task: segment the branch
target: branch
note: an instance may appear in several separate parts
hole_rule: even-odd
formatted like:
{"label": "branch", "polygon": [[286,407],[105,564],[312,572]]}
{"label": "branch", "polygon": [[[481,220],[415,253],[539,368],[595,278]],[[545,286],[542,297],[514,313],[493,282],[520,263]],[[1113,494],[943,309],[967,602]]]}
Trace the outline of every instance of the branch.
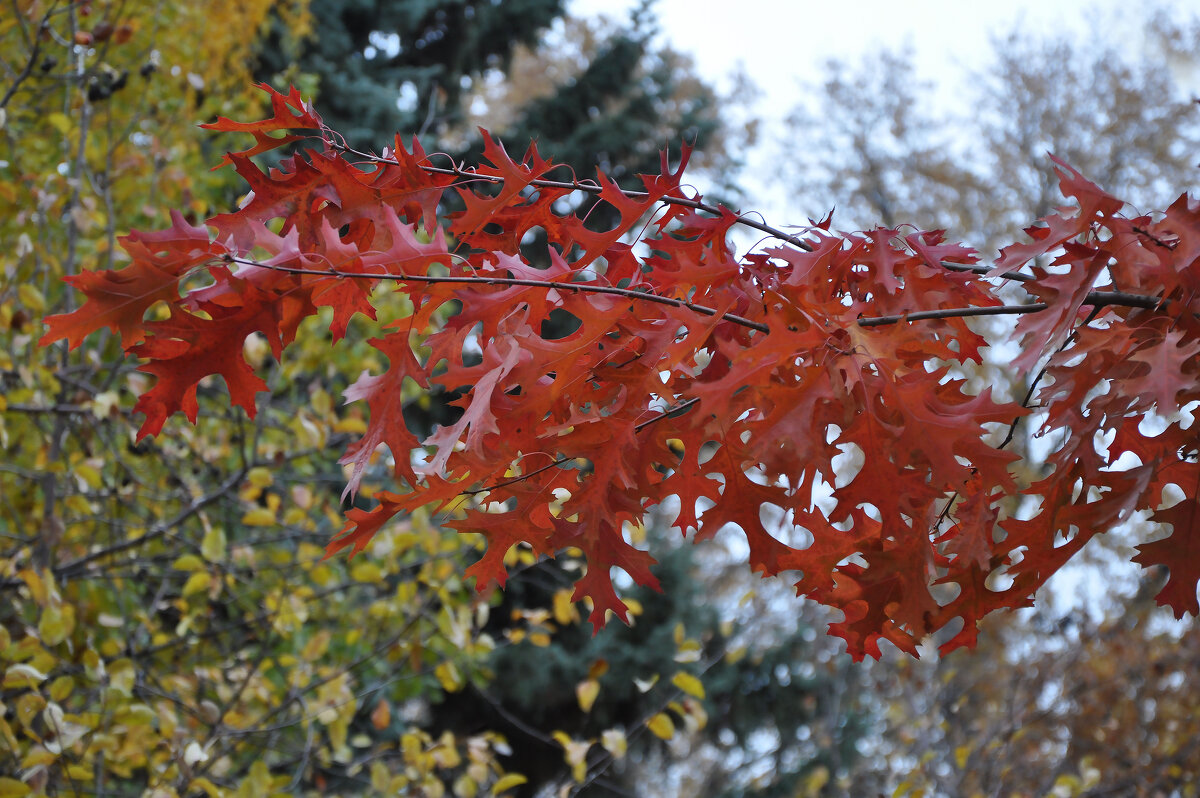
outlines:
{"label": "branch", "polygon": [[[484,175],[462,166],[440,167],[427,164],[418,167],[427,173],[444,175],[476,181],[482,181],[500,185],[506,181],[502,176]],[[806,251],[813,251],[812,245],[802,239],[762,222],[738,214],[737,223],[766,233],[775,238],[782,240]],[[593,181],[585,180],[560,181],[538,178],[529,181],[528,185],[538,187],[580,191],[591,194],[600,194],[604,188]],[[719,207],[693,199],[669,196],[660,198],[660,202],[694,209],[720,216],[722,211]],[[322,138],[325,143],[337,149],[376,163],[400,165],[398,161],[354,149],[345,144]],[[644,198],[650,196],[648,192],[618,188],[621,194],[630,198]],[[566,165],[557,163],[556,167]]]}
{"label": "branch", "polygon": [[84,567],[93,562],[143,545],[164,535],[172,529],[178,526],[204,508],[227,494],[241,482],[248,469],[243,468],[233,474],[212,492],[195,499],[174,517],[154,525],[142,535],[99,550],[54,568],[55,576],[61,579],[69,579],[82,573]]}
{"label": "branch", "polygon": [[[757,230],[808,252],[813,251],[813,246],[805,240],[766,223],[737,212],[735,223]],[[462,166],[440,167],[427,164],[418,167],[427,173],[445,175],[472,181],[482,181],[494,184],[503,184],[506,178],[490,175],[484,175]],[[593,181],[585,180],[558,181],[538,178],[529,181],[528,185],[538,187],[580,191],[592,194],[600,194],[604,188]],[[679,197],[662,197],[659,201],[665,204],[686,207],[720,216],[721,208],[698,200]],[[322,138],[325,143],[337,149],[376,163],[399,165],[398,161],[354,149],[345,144]],[[986,266],[977,266],[949,261],[940,261],[939,265],[949,270],[959,272],[969,272],[981,275],[987,274],[991,269]],[[1027,282],[1035,279],[1032,275],[1009,271],[994,276],[1009,280]],[[619,192],[629,198],[644,198],[651,195],[647,192],[618,188]]]}
{"label": "branch", "polygon": [[[924,311],[881,317],[864,317],[857,320],[860,327],[872,327],[888,325],[906,321],[994,315],[1020,315],[1039,312],[1050,308],[1047,303],[1038,302],[1021,305],[1008,305],[985,307],[954,308]],[[1156,297],[1111,291],[1092,291],[1086,296],[1082,304],[1096,308],[1111,306],[1119,306],[1155,309],[1166,304],[1166,300]]]}
{"label": "branch", "polygon": [[[571,292],[604,294],[688,309],[706,316],[718,316],[737,325],[765,333],[771,332],[769,326],[732,313],[720,313],[714,308],[683,300],[631,289],[586,284],[501,277],[453,276],[366,273],[311,269],[270,264],[233,256],[225,256],[227,261],[286,273],[361,279],[404,281],[432,284],[447,283],[541,287]],[[905,321],[996,315],[1020,315],[1045,311],[1050,305],[1039,302],[1021,305],[951,308],[917,311],[897,315],[857,318],[857,325],[867,328],[890,325]],[[1156,309],[1168,303],[1164,298],[1113,291],[1092,291],[1081,304],[1094,307],[1117,306]]]}
{"label": "branch", "polygon": [[660,304],[689,309],[706,316],[718,316],[739,325],[765,333],[770,331],[767,326],[732,313],[719,313],[716,309],[687,301],[636,290],[605,286],[514,278],[461,276],[403,275],[346,272],[334,270],[319,270],[268,264],[242,258],[227,256],[226,261],[289,273],[348,278],[418,282],[430,284],[449,283],[541,287],[563,291],[613,295]]}
{"label": "branch", "polygon": [[43,17],[32,39],[32,44],[29,57],[20,73],[16,76],[0,101],[0,109],[4,109],[20,86],[31,74],[40,53],[42,33],[48,26],[50,17],[55,10],[53,4]]}

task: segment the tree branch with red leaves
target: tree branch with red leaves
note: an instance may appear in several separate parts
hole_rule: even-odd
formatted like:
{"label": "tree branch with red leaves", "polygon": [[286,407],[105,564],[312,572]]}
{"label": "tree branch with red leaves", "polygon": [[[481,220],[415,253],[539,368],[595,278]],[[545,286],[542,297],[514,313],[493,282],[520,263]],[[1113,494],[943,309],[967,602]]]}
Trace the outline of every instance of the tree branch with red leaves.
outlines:
{"label": "tree branch with red leaves", "polygon": [[[1159,214],[1123,216],[1125,204],[1055,160],[1063,195],[1075,202],[1027,228],[992,264],[938,232],[880,229],[847,234],[812,225],[802,237],[713,205],[681,184],[688,151],[675,169],[643,177],[640,191],[623,190],[600,173],[594,182],[547,178],[558,167],[531,148],[519,162],[485,136],[484,164],[436,167],[415,140],[376,156],[348,151],[296,91],[272,94],[272,118],[250,124],[222,120],[206,127],[256,138],[252,147],[226,157],[253,193],[239,210],[189,225],[177,212],[171,227],[122,239],[130,264],[67,278],[87,300],[76,312],[50,318],[43,344],[65,338],[73,349],[87,335],[108,326],[154,382],[135,409],[145,415],[140,437],[160,433],[167,418],[181,411],[194,422],[197,384],[212,374],[225,379],[232,403],[253,414],[264,383],[241,354],[246,337],[261,333],[280,359],[302,323],[325,308],[335,341],[356,313],[374,319],[373,290],[383,280],[410,298],[411,315],[382,328],[371,344],[388,360],[380,375],[366,372],[346,391],[346,399],[367,404],[371,422],[341,461],[350,466],[347,493],[355,494],[378,449],[391,450],[396,490],[377,492],[374,510],[351,509],[329,552],[360,552],[391,518],[427,505],[448,513],[450,527],[483,535],[489,545],[468,572],[481,590],[505,582],[504,556],[513,545],[550,557],[569,547],[582,552],[586,566],[574,597],[588,597],[596,626],[627,612],[612,583],[612,568],[656,587],[653,556],[630,543],[629,529],[660,503],[676,508],[674,525],[699,540],[733,524],[746,536],[751,567],[767,576],[789,572],[800,593],[844,613],[830,630],[845,639],[851,654],[879,656],[881,640],[914,654],[920,640],[944,629],[945,649],[974,644],[978,619],[992,610],[1028,606],[1034,592],[1095,535],[1149,512],[1166,536],[1140,545],[1135,561],[1172,569],[1157,600],[1180,614],[1198,611],[1196,582],[1200,579],[1200,466],[1193,431],[1176,411],[1200,399],[1200,206],[1186,195]],[[995,440],[1031,411],[963,378],[990,342],[966,321],[978,315],[1016,314],[1014,369],[1044,373],[1035,393],[1039,435],[1055,442],[1031,485],[1018,481],[1012,467],[1020,457]],[[460,392],[461,417],[420,439],[405,426],[400,388],[406,379],[429,391]],[[578,218],[569,201],[574,190],[595,193],[621,220],[609,231]],[[747,224],[778,239],[778,244],[738,257],[729,242],[730,229]],[[269,170],[250,159],[285,144],[310,145],[315,140],[285,131],[319,130],[318,146],[302,147]],[[997,284],[1021,286],[1029,301],[1017,306],[1000,298]],[[1149,414],[1167,419],[1167,430],[1150,436],[1138,425]],[[1177,485],[1185,500],[1163,509],[1164,487]],[[1035,512],[1017,512],[1016,496],[1034,497]],[[150,307],[163,302],[170,314],[148,320]],[[550,315],[571,320],[571,330],[555,329]],[[526,253],[543,236],[544,251]]]}

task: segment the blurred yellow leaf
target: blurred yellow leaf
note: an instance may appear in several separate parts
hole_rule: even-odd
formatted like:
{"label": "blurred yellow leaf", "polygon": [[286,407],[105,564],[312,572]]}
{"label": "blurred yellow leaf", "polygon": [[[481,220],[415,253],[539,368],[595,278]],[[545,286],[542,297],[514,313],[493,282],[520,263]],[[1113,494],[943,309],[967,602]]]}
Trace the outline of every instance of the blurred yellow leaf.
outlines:
{"label": "blurred yellow leaf", "polygon": [[360,583],[377,583],[383,580],[383,571],[376,561],[361,559],[355,561],[351,568],[351,578]]}
{"label": "blurred yellow leaf", "polygon": [[492,786],[491,790],[492,796],[498,796],[505,791],[527,783],[528,779],[523,775],[518,773],[508,773],[502,777]]}
{"label": "blurred yellow leaf", "polygon": [[575,740],[562,731],[554,731],[551,736],[564,748],[564,760],[571,767],[573,777],[576,782],[581,782],[585,779],[587,772],[587,754],[591,747],[590,741]]}
{"label": "blurred yellow leaf", "polygon": [[189,790],[201,790],[210,798],[222,798],[223,794],[221,790],[212,782],[209,779],[201,777],[192,780],[189,784]]}
{"label": "blurred yellow leaf", "polygon": [[54,112],[46,115],[46,121],[60,133],[64,136],[68,135],[72,127],[72,123],[69,117],[65,114],[61,112]]}
{"label": "blurred yellow leaf", "polygon": [[207,567],[204,562],[199,556],[192,554],[188,554],[180,557],[174,562],[172,567],[176,570],[187,571],[196,571],[204,569]]}
{"label": "blurred yellow leaf", "polygon": [[647,723],[647,728],[656,736],[664,740],[669,740],[674,736],[675,730],[674,723],[666,713],[660,712],[654,715]]}
{"label": "blurred yellow leaf", "polygon": [[29,590],[32,598],[40,606],[45,605],[48,600],[50,591],[46,584],[38,573],[31,569],[24,569],[17,573]]}
{"label": "blurred yellow leaf", "polygon": [[57,677],[49,687],[48,692],[52,700],[60,702],[69,696],[75,687],[75,681],[73,677],[68,675]]}
{"label": "blurred yellow leaf", "polygon": [[31,283],[21,283],[18,287],[18,298],[22,305],[36,315],[41,315],[45,312],[46,306],[45,297],[37,287]]}
{"label": "blurred yellow leaf", "polygon": [[0,798],[17,798],[28,795],[32,792],[32,788],[22,782],[16,780],[11,778],[0,776]]}
{"label": "blurred yellow leaf", "polygon": [[450,692],[455,692],[462,688],[464,684],[458,669],[454,663],[450,661],[444,661],[435,668],[435,676],[445,691]]}
{"label": "blurred yellow leaf", "polygon": [[623,731],[619,729],[608,729],[601,733],[601,745],[607,751],[616,759],[622,759],[627,751],[627,740]]}
{"label": "blurred yellow leaf", "polygon": [[251,526],[273,526],[276,522],[276,517],[274,512],[264,507],[257,507],[244,514],[241,521],[244,525]]}
{"label": "blurred yellow leaf", "polygon": [[40,746],[32,748],[22,759],[20,767],[26,770],[30,768],[52,764],[58,759],[58,755]]}
{"label": "blurred yellow leaf", "polygon": [[576,689],[578,704],[583,712],[589,713],[600,691],[600,686],[598,680],[589,678],[584,680],[577,684]]}
{"label": "blurred yellow leaf", "polygon": [[553,614],[556,622],[563,626],[580,622],[580,616],[572,598],[573,590],[569,589],[563,589],[556,592],[553,597]]}
{"label": "blurred yellow leaf", "polygon": [[182,591],[182,596],[187,597],[191,595],[205,591],[210,587],[211,581],[211,575],[206,571],[200,571],[191,574],[186,582]]}
{"label": "blurred yellow leaf", "polygon": [[250,469],[247,473],[246,478],[249,483],[254,486],[260,488],[264,488],[270,486],[273,482],[273,476],[271,471],[267,468],[263,466],[259,466]]}
{"label": "blurred yellow leaf", "polygon": [[698,699],[702,699],[706,696],[703,685],[699,679],[693,675],[683,671],[679,671],[672,678],[672,684],[685,693]]}
{"label": "blurred yellow leaf", "polygon": [[102,478],[99,470],[88,463],[81,462],[74,465],[73,470],[75,475],[85,483],[90,488],[94,490],[102,487]]}
{"label": "blurred yellow leaf", "polygon": [[75,609],[73,605],[51,603],[43,610],[38,625],[38,631],[43,643],[48,646],[54,646],[64,641],[74,629],[75,623]]}
{"label": "blurred yellow leaf", "polygon": [[6,671],[2,685],[4,688],[35,687],[47,678],[46,674],[25,663],[10,665]]}
{"label": "blurred yellow leaf", "polygon": [[207,529],[203,537],[201,545],[201,554],[205,560],[215,563],[225,561],[227,544],[226,534],[223,528],[218,525]]}

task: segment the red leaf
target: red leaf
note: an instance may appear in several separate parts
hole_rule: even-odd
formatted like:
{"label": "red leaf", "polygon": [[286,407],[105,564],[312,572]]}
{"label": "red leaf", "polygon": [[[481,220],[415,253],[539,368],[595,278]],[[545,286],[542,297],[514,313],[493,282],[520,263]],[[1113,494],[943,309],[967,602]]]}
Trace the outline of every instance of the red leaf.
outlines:
{"label": "red leaf", "polygon": [[[560,202],[572,185],[541,185],[555,166],[531,147],[519,162],[485,133],[483,166],[433,171],[419,143],[350,163],[294,88],[286,96],[267,88],[272,117],[252,124],[218,120],[210,129],[253,134],[255,146],[227,158],[252,189],[244,206],[193,228],[176,213],[169,230],[121,239],[133,262],[125,269],[70,278],[86,299],[79,311],[50,318],[44,342],[65,337],[72,348],[100,327],[112,328],[157,383],[138,400],[143,435],[156,433],[177,409],[196,420],[198,383],[213,374],[225,379],[232,403],[254,413],[256,392],[266,387],[241,356],[246,336],[263,334],[279,358],[305,318],[330,306],[333,337],[341,337],[356,312],[374,319],[373,291],[385,279],[414,309],[370,342],[389,362],[382,374],[363,374],[344,394],[369,406],[370,424],[341,460],[352,466],[346,490],[355,493],[380,445],[389,447],[398,492],[379,491],[376,510],[353,509],[326,552],[360,551],[389,518],[425,505],[457,510],[450,526],[486,539],[484,556],[467,570],[480,591],[506,582],[505,555],[517,544],[542,557],[577,551],[586,565],[573,595],[591,600],[593,624],[627,613],[613,582],[613,568],[656,588],[653,557],[626,538],[656,505],[679,502],[675,526],[701,540],[735,525],[746,536],[751,567],[766,576],[792,571],[797,591],[844,613],[831,627],[855,657],[879,656],[883,640],[913,654],[925,636],[962,623],[942,650],[975,643],[978,619],[992,610],[1028,606],[1034,592],[1092,538],[1142,510],[1171,530],[1168,537],[1140,544],[1136,562],[1172,569],[1159,602],[1196,614],[1200,556],[1200,470],[1195,431],[1174,421],[1153,438],[1138,429],[1144,419],[1200,400],[1200,205],[1184,197],[1162,214],[1125,219],[1121,202],[1056,160],[1062,192],[1078,201],[1028,229],[1030,241],[1006,247],[984,280],[972,271],[978,255],[935,232],[884,229],[841,236],[822,223],[806,237],[738,258],[727,239],[742,217],[683,193],[680,169],[642,178],[643,192],[626,192],[600,173],[598,195],[620,218],[611,230],[595,231]],[[1035,376],[1047,453],[1036,482],[1021,492],[1008,469],[1018,457],[998,442],[1029,410],[1000,400],[967,373],[989,343],[965,317],[995,310],[1018,314],[1014,366]],[[424,390],[458,391],[462,416],[419,441],[403,419],[407,381]],[[261,170],[249,157],[294,139],[273,133],[322,128],[321,143]],[[996,277],[1023,287],[1032,303],[1007,307]],[[545,230],[549,251],[531,264],[525,239],[533,228]],[[438,219],[443,191],[454,184],[463,201],[457,216]],[[1167,485],[1183,489],[1184,502],[1159,510]],[[170,311],[166,321],[142,320],[156,302]],[[1018,518],[1009,513],[1020,493],[1028,497]],[[1124,452],[1136,453],[1142,465],[1125,468]],[[192,288],[194,272],[212,280]]]}

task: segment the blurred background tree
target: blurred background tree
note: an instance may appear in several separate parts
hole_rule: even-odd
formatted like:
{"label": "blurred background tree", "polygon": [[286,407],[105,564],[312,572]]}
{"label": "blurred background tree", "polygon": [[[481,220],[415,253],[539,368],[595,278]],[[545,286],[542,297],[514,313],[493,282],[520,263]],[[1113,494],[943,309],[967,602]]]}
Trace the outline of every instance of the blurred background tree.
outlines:
{"label": "blurred background tree", "polygon": [[[937,104],[934,84],[920,81],[910,50],[885,51],[854,61],[829,62],[823,81],[802,93],[808,99],[789,116],[784,179],[791,195],[816,217],[833,208],[833,227],[850,230],[877,224],[942,228],[991,259],[1000,245],[1018,239],[1020,228],[1064,203],[1046,153],[1054,153],[1106,189],[1133,202],[1135,212],[1162,207],[1196,184],[1200,159],[1200,106],[1188,90],[1200,75],[1200,60],[1190,45],[1200,34],[1200,19],[1159,10],[1116,34],[1099,16],[1087,37],[1036,33],[1022,27],[994,40],[990,60],[950,103]],[[938,659],[932,647],[925,662],[892,657],[871,668],[879,722],[844,787],[852,794],[1164,795],[1197,781],[1200,750],[1191,737],[1194,711],[1187,686],[1198,677],[1193,622],[1176,623],[1144,597],[1154,593],[1138,587],[1164,577],[1129,568],[1130,541],[1154,536],[1142,518],[1089,544],[1066,579],[1052,581],[1042,593],[1037,612],[989,618],[978,649]],[[986,352],[984,366],[962,375],[1020,399],[1035,375],[1013,373],[1007,348]],[[978,327],[1000,333],[1012,322],[979,319]],[[1039,444],[1021,435],[1014,444],[1033,451]]]}
{"label": "blurred background tree", "polygon": [[1158,10],[1116,38],[1100,20],[1085,38],[1062,33],[1039,34],[1020,28],[994,40],[987,66],[963,80],[964,87],[948,108],[936,101],[933,84],[918,77],[911,50],[884,50],[856,61],[828,61],[822,83],[805,87],[805,99],[788,117],[782,180],[797,203],[811,206],[813,217],[834,209],[833,224],[840,229],[911,224],[927,229],[943,229],[991,258],[999,245],[1015,240],[1022,228],[1064,202],[1047,154],[1054,154],[1109,191],[1143,209],[1164,207],[1195,182],[1200,138],[1200,108],[1185,89],[1200,71],[1200,56],[1180,43],[1200,36],[1200,21]]}

